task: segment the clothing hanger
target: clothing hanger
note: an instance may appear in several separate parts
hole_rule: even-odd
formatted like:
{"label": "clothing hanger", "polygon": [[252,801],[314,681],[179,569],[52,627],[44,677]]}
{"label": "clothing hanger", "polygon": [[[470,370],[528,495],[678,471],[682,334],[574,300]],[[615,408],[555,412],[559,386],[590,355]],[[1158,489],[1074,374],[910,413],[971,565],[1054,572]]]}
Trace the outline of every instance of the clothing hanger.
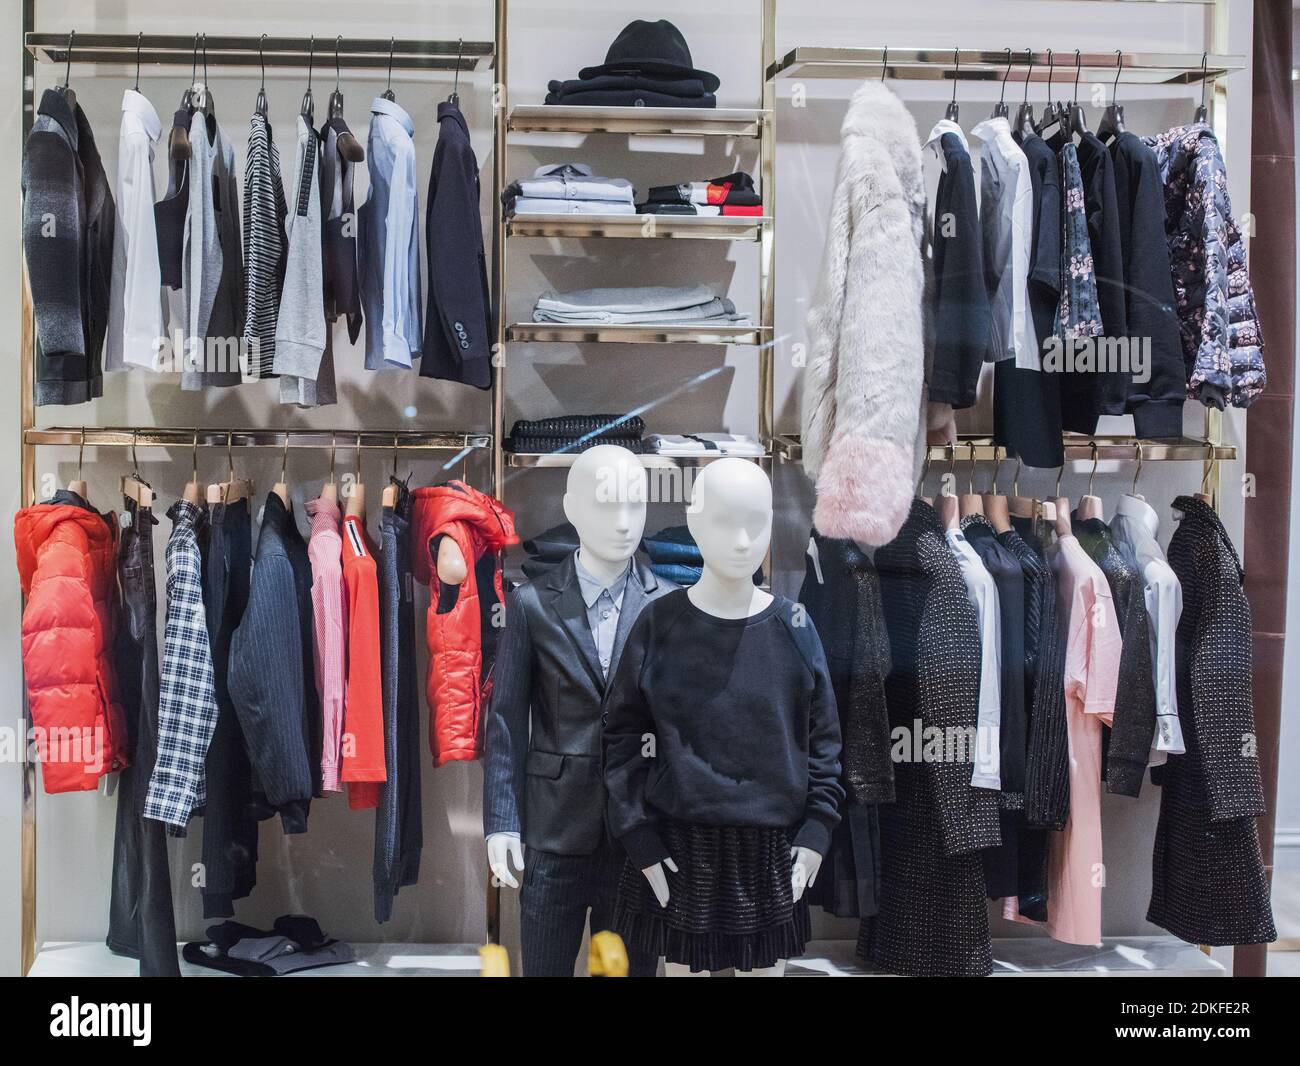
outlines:
{"label": "clothing hanger", "polygon": [[936,498],[935,505],[938,515],[945,529],[954,530],[959,528],[960,514],[958,496],[953,492],[947,491],[949,486],[955,486],[955,476],[956,446],[951,443],[947,445],[950,461],[944,488]]}
{"label": "clothing hanger", "polygon": [[984,510],[982,497],[974,491],[974,477],[976,469],[976,443],[972,440],[968,441],[970,469],[968,481],[968,492],[961,496],[959,506],[961,516],[978,515],[984,515]]}
{"label": "clothing hanger", "polygon": [[1129,496],[1138,500],[1145,500],[1145,497],[1138,493],[1138,483],[1142,469],[1143,457],[1142,444],[1139,442],[1135,444],[1136,460],[1136,468]]}
{"label": "clothing hanger", "polygon": [[994,464],[988,492],[983,495],[984,511],[995,531],[1001,533],[1011,529],[1009,499],[998,491],[997,480],[1001,462],[1001,457],[998,446],[994,445]]}
{"label": "clothing hanger", "polygon": [[287,457],[289,446],[289,434],[287,430],[284,434],[284,445],[282,453],[282,467],[280,480],[274,484],[272,490],[287,507],[289,503],[289,491],[287,483]]}
{"label": "clothing hanger", "polygon": [[1201,100],[1194,114],[1193,123],[1208,123],[1208,111],[1206,103],[1206,90],[1208,53],[1203,52],[1202,61]]}
{"label": "clothing hanger", "polygon": [[338,494],[338,487],[335,475],[336,443],[336,435],[331,432],[329,479],[322,487],[320,495],[322,499],[337,502]]}
{"label": "clothing hanger", "polygon": [[365,491],[361,476],[362,434],[358,434],[356,440],[356,476],[347,499],[345,516],[363,518],[365,513]]}
{"label": "clothing hanger", "polygon": [[85,441],[85,431],[83,427],[81,434],[78,455],[77,477],[67,483],[67,490],[74,493],[88,502],[87,484],[83,477],[83,465]]}
{"label": "clothing hanger", "polygon": [[453,78],[453,89],[446,103],[459,107],[458,80],[460,70],[463,51],[463,37],[458,40],[458,50],[456,66]]}
{"label": "clothing hanger", "polygon": [[1054,131],[1059,122],[1059,115],[1056,105],[1052,99],[1052,85],[1054,69],[1054,53],[1052,49],[1047,50],[1049,69],[1047,80],[1047,98],[1040,121],[1035,125],[1035,132],[1045,139]]}
{"label": "clothing hanger", "polygon": [[928,476],[931,462],[928,445],[925,451],[925,456],[919,480],[916,487],[915,494],[925,502],[933,506],[934,501],[932,497],[928,497],[923,495],[924,484]]}
{"label": "clothing hanger", "polygon": [[215,117],[214,104],[209,85],[206,52],[206,33],[201,33],[202,60],[204,75],[202,82],[196,82],[193,100],[195,109],[202,112],[206,117],[209,130],[209,139],[213,137],[215,130]]}
{"label": "clothing hanger", "polygon": [[1104,512],[1102,499],[1093,494],[1093,486],[1098,464],[1098,450],[1097,445],[1095,441],[1091,442],[1092,459],[1092,468],[1090,474],[1087,494],[1080,498],[1078,505],[1078,514],[1081,519],[1091,519],[1104,520]]}
{"label": "clothing hanger", "polygon": [[344,120],[344,100],[340,83],[341,79],[339,51],[342,38],[340,34],[336,39],[335,59],[336,73],[336,86],[330,97],[328,113],[330,123],[336,131],[336,141],[338,154],[347,162],[358,163],[365,161],[365,150]]}
{"label": "clothing hanger", "polygon": [[1054,499],[1043,501],[1043,519],[1051,524],[1058,538],[1072,536],[1072,526],[1070,516],[1070,503],[1067,497],[1060,495],[1060,487],[1064,469],[1064,461],[1058,471]]}
{"label": "clothing hanger", "polygon": [[1032,109],[1028,103],[1028,91],[1034,63],[1034,54],[1032,49],[1026,49],[1027,61],[1027,70],[1024,88],[1024,97],[1018,110],[1015,122],[1015,128],[1024,138],[1034,133]]}
{"label": "clothing hanger", "polygon": [[1023,467],[1023,460],[1018,454],[1016,469],[1013,479],[1013,489],[1012,494],[1008,499],[1008,507],[1010,515],[1033,520],[1035,516],[1035,507],[1036,501],[1032,498],[1019,495],[1018,480]]}
{"label": "clothing hanger", "polygon": [[1007,118],[1009,114],[1009,110],[1005,100],[1006,83],[1010,73],[1012,65],[1012,50],[1008,47],[1006,48],[1007,58],[1007,68],[1002,79],[1000,99],[995,106],[991,117],[996,118]]}
{"label": "clothing hanger", "polygon": [[69,33],[66,54],[65,81],[61,86],[56,84],[56,90],[66,101],[70,109],[76,110],[77,100],[76,92],[70,86],[70,71],[76,31],[72,29]]}
{"label": "clothing hanger", "polygon": [[197,505],[202,502],[202,494],[198,474],[198,430],[195,430],[193,437],[192,452],[192,477],[183,490],[183,498],[190,503]]}
{"label": "clothing hanger", "polygon": [[1207,457],[1204,463],[1204,469],[1200,489],[1195,495],[1196,499],[1212,507],[1214,506],[1214,495],[1209,491],[1208,484],[1211,475],[1214,471],[1214,465],[1217,461],[1213,456],[1211,446],[1207,445]]}
{"label": "clothing hanger", "polygon": [[232,440],[234,431],[227,431],[228,480],[223,483],[209,484],[207,491],[207,499],[210,504],[230,503],[250,497],[254,490],[253,482],[249,479],[237,478],[233,465]]}
{"label": "clothing hanger", "polygon": [[1078,85],[1081,68],[1081,52],[1076,48],[1076,71],[1073,92],[1069,110],[1069,127],[1071,135],[1081,137],[1088,132],[1085,113],[1081,105],[1078,101]]}
{"label": "clothing hanger", "polygon": [[390,38],[390,47],[388,69],[387,82],[385,91],[381,94],[383,99],[390,101],[395,101],[395,95],[391,87],[391,79],[393,60],[393,55],[395,43],[395,38]]}
{"label": "clothing hanger", "polygon": [[135,76],[135,80],[133,88],[135,92],[140,93],[139,83],[141,64],[141,50],[142,46],[143,32],[139,31],[137,39],[137,59]]}
{"label": "clothing hanger", "polygon": [[1106,108],[1096,135],[1104,142],[1108,142],[1125,131],[1123,106],[1117,102],[1117,90],[1123,64],[1123,54],[1121,50],[1116,49],[1117,64],[1116,73],[1112,90],[1111,102]]}
{"label": "clothing hanger", "polygon": [[310,37],[309,48],[308,73],[306,90],[302,99],[300,107],[300,115],[309,127],[314,127],[314,102],[311,89],[312,69],[312,63],[314,56],[314,35]]}
{"label": "clothing hanger", "polygon": [[393,467],[391,480],[383,489],[381,495],[381,506],[386,509],[395,507],[397,500],[397,472],[399,437],[395,432],[393,443]]}
{"label": "clothing hanger", "polygon": [[959,121],[959,108],[956,97],[960,63],[959,48],[954,48],[953,90],[952,98],[945,111],[945,118],[955,123]]}
{"label": "clothing hanger", "polygon": [[260,36],[258,47],[259,59],[261,70],[261,81],[255,104],[255,112],[265,118],[268,113],[268,103],[265,91],[265,63],[263,46],[268,35],[264,33]]}
{"label": "clothing hanger", "polygon": [[[187,124],[174,120],[169,136],[168,153],[171,160],[181,162],[189,160],[192,156],[192,147],[189,140]],[[187,117],[193,114],[193,83],[196,77],[199,35],[195,33],[191,83],[183,92],[176,118],[179,119],[182,113]]]}
{"label": "clothing hanger", "polygon": [[136,450],[137,430],[132,430],[131,455],[133,473],[122,477],[120,483],[121,494],[126,498],[135,501],[140,507],[151,507],[154,496],[152,488],[140,475]]}

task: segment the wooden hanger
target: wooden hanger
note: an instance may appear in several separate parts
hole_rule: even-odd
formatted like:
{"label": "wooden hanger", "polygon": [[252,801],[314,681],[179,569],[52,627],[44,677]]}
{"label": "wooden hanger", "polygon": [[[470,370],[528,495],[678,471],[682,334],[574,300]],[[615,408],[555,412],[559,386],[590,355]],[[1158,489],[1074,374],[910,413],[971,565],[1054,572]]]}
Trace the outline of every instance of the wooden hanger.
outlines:
{"label": "wooden hanger", "polygon": [[1060,486],[1064,468],[1064,461],[1058,472],[1055,490],[1055,496],[1042,502],[1041,508],[1043,521],[1052,525],[1058,537],[1068,536],[1072,535],[1072,526],[1070,518],[1070,504],[1068,499],[1060,494]]}
{"label": "wooden hanger", "polygon": [[338,487],[335,476],[336,440],[335,434],[331,433],[329,480],[323,485],[320,495],[322,499],[337,502],[338,496]]}
{"label": "wooden hanger", "polygon": [[85,439],[85,432],[84,427],[81,431],[78,459],[77,477],[68,482],[67,490],[79,496],[88,503],[88,495],[87,484],[83,477],[83,466]]}
{"label": "wooden hanger", "polygon": [[1214,464],[1218,461],[1213,457],[1212,446],[1207,444],[1207,457],[1204,463],[1204,469],[1200,489],[1195,495],[1196,499],[1209,506],[1214,507],[1214,497],[1207,487],[1211,475],[1214,471]]}
{"label": "wooden hanger", "polygon": [[381,498],[381,506],[386,509],[390,509],[396,506],[398,492],[397,479],[398,447],[398,434],[395,433],[393,443],[393,467],[392,478],[382,491]]}
{"label": "wooden hanger", "polygon": [[1018,486],[1018,479],[1023,466],[1023,459],[1018,454],[1016,470],[1013,480],[1013,493],[1008,499],[1008,508],[1011,515],[1026,519],[1033,519],[1037,516],[1036,502],[1033,498],[1020,496]]}
{"label": "wooden hanger", "polygon": [[[944,528],[950,530],[958,529],[960,524],[959,498],[955,492],[948,491],[949,484],[945,484],[935,501],[936,511]],[[955,461],[956,449],[954,444],[948,444],[950,463],[946,481],[955,486]]]}
{"label": "wooden hanger", "polygon": [[355,479],[347,498],[345,516],[364,518],[365,510],[365,491],[361,476],[362,434],[358,434],[356,440],[357,462]]}
{"label": "wooden hanger", "polygon": [[137,432],[132,430],[131,455],[133,470],[132,474],[123,476],[120,481],[120,490],[124,498],[135,501],[139,507],[152,507],[154,496],[152,488],[139,474],[138,461],[136,455],[136,440]]}
{"label": "wooden hanger", "polygon": [[282,453],[282,467],[280,480],[274,484],[272,490],[287,507],[289,503],[289,489],[287,483],[287,457],[289,445],[289,433],[286,429],[284,436],[284,445]]}
{"label": "wooden hanger", "polygon": [[198,446],[198,431],[195,430],[193,439],[192,452],[192,478],[183,489],[183,499],[198,506],[202,501],[203,495],[198,476],[197,464]]}
{"label": "wooden hanger", "polygon": [[[928,444],[925,449],[925,456],[919,480],[916,487],[915,494],[926,503],[933,506],[934,502],[933,497],[925,496],[923,493],[925,482],[928,476],[931,461]],[[810,553],[815,554],[816,549],[815,541],[810,540]]]}
{"label": "wooden hanger", "polygon": [[976,466],[976,446],[974,441],[968,441],[970,462],[970,472],[968,482],[968,492],[960,497],[959,508],[961,516],[976,515],[984,515],[984,510],[982,497],[974,491],[974,477]]}
{"label": "wooden hanger", "polygon": [[1091,519],[1104,520],[1104,509],[1102,500],[1093,493],[1093,485],[1098,463],[1098,450],[1097,445],[1094,440],[1091,444],[1093,462],[1088,485],[1088,493],[1079,499],[1078,514],[1081,519]]}
{"label": "wooden hanger", "polygon": [[1001,459],[998,446],[994,445],[994,465],[989,491],[983,495],[984,511],[995,531],[1000,533],[1009,531],[1012,527],[1010,520],[1010,510],[1008,498],[998,491],[997,480]]}
{"label": "wooden hanger", "polygon": [[237,478],[233,465],[232,440],[234,431],[227,431],[228,482],[209,484],[207,491],[207,499],[210,504],[229,503],[248,498],[254,493],[254,485],[250,479]]}

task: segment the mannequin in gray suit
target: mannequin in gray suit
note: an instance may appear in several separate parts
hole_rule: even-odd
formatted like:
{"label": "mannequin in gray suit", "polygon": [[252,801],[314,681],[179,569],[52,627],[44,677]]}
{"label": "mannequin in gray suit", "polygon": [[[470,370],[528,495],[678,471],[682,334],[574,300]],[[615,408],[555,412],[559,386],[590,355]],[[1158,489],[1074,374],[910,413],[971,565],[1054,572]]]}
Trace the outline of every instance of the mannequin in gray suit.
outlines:
{"label": "mannequin in gray suit", "polygon": [[[609,929],[623,855],[604,831],[605,794],[601,766],[601,701],[629,631],[644,604],[675,588],[633,557],[646,521],[647,477],[638,457],[619,446],[599,445],[581,454],[569,471],[563,510],[578,532],[580,548],[551,571],[523,583],[507,597],[506,628],[496,657],[492,697],[487,717],[484,789],[484,825],[490,869],[500,884],[520,887],[510,867],[525,873],[521,899],[521,937],[524,976],[572,976],[590,909],[592,932]],[[657,961],[629,953],[630,976],[653,976]]]}

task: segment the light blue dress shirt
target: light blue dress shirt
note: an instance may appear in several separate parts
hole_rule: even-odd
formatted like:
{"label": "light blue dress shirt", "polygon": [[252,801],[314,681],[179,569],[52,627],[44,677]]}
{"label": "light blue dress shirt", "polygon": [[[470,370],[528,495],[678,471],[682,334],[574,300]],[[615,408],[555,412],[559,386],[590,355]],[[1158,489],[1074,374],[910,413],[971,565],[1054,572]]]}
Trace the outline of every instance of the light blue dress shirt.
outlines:
{"label": "light blue dress shirt", "polygon": [[395,102],[378,96],[372,103],[367,155],[370,183],[369,197],[358,211],[358,232],[362,298],[366,339],[365,362],[366,369],[409,368],[420,353],[422,307],[420,278],[419,227],[413,122],[407,112]]}
{"label": "light blue dress shirt", "polygon": [[575,569],[587,613],[588,622],[596,647],[603,675],[608,676],[613,653],[621,609],[631,564],[607,587],[585,571],[575,552]]}

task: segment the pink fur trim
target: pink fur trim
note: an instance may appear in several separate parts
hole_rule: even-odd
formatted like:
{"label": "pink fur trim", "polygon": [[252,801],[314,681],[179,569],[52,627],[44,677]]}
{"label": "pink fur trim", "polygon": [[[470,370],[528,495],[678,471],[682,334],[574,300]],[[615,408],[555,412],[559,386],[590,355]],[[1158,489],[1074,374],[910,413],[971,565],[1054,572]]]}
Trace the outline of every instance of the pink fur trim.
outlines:
{"label": "pink fur trim", "polygon": [[913,478],[914,449],[900,447],[896,442],[871,439],[857,433],[840,433],[833,437],[817,481],[817,500],[813,517],[816,528],[826,536],[857,541],[869,545],[884,545],[895,537],[909,514],[914,493]]}

